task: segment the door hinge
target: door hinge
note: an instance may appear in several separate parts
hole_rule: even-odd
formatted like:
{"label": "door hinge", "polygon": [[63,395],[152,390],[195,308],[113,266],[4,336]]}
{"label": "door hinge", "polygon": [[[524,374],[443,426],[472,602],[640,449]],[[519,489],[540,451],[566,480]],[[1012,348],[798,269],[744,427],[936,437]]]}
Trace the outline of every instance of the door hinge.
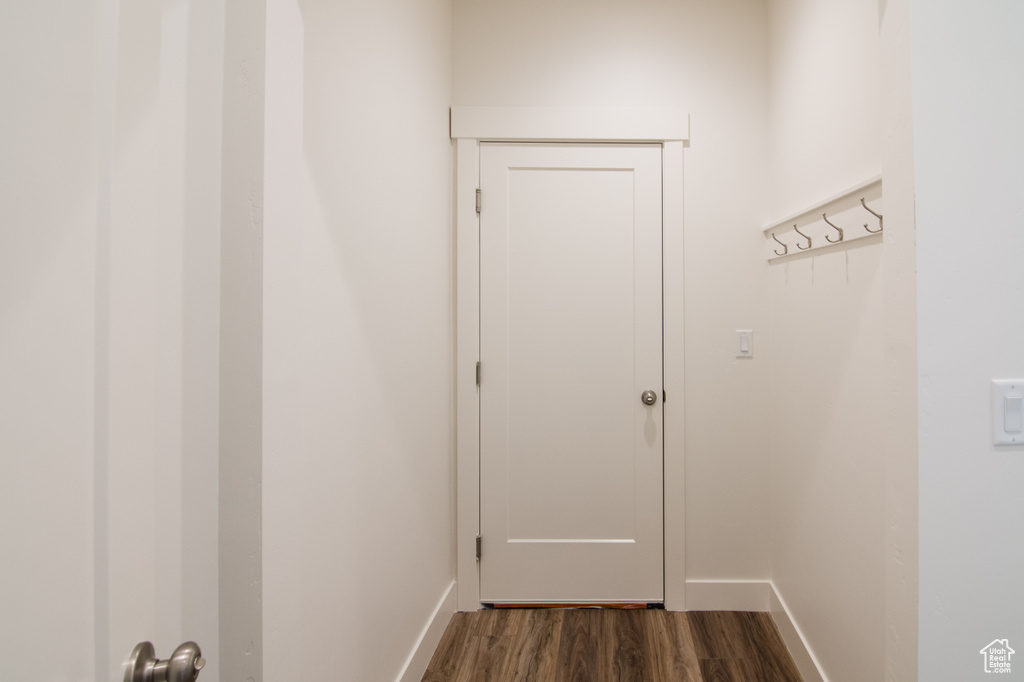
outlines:
{"label": "door hinge", "polygon": [[476,538],[476,558],[478,561],[481,557],[481,551],[482,541],[481,536],[477,535]]}
{"label": "door hinge", "polygon": [[481,189],[475,189],[475,209],[477,214],[481,214],[481,193],[482,195]]}
{"label": "door hinge", "polygon": [[476,361],[475,376],[476,385],[479,386],[481,383],[481,363],[478,361]]}

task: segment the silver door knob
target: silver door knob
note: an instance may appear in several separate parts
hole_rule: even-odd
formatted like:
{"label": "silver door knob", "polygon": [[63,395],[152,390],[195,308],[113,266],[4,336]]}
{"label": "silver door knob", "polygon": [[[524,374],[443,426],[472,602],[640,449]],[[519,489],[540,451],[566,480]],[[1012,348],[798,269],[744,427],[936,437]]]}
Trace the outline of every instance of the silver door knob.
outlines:
{"label": "silver door knob", "polygon": [[201,669],[205,666],[206,661],[202,658],[199,646],[193,642],[186,642],[179,646],[168,660],[158,660],[153,646],[150,642],[142,642],[137,645],[132,653],[125,671],[124,682],[195,682]]}
{"label": "silver door knob", "polygon": [[642,403],[649,406],[654,405],[657,400],[657,394],[652,390],[646,390],[642,393],[641,397]]}

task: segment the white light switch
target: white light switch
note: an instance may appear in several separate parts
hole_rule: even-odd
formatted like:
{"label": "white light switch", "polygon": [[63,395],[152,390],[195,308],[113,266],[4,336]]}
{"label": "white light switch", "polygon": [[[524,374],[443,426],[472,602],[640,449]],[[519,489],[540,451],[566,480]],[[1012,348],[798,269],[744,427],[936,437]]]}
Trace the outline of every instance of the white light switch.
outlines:
{"label": "white light switch", "polygon": [[995,445],[1005,445],[1024,444],[1024,379],[1016,380],[992,380],[993,421],[993,437]]}
{"label": "white light switch", "polygon": [[752,339],[753,330],[736,330],[737,340],[737,357],[744,358],[753,356]]}
{"label": "white light switch", "polygon": [[1004,431],[1011,434],[1020,433],[1024,430],[1024,397],[1016,396],[1007,396],[1003,398],[1004,404]]}

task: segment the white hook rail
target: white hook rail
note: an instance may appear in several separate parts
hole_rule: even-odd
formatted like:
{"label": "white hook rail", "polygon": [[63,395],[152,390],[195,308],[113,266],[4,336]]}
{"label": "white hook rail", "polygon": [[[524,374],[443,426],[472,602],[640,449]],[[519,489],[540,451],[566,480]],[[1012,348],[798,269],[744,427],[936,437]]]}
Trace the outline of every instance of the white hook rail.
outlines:
{"label": "white hook rail", "polygon": [[[882,176],[878,175],[855,185],[800,212],[768,225],[763,231],[767,244],[767,258],[771,261],[783,258],[796,258],[825,249],[836,249],[845,244],[873,237],[875,242],[883,228],[883,212]],[[784,247],[780,252],[779,243]]]}

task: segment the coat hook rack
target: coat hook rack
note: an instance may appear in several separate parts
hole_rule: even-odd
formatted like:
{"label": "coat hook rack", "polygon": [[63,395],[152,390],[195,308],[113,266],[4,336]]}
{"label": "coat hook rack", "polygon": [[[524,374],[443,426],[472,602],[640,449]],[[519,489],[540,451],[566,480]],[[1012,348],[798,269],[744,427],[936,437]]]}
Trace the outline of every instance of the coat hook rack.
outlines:
{"label": "coat hook rack", "polygon": [[827,218],[827,213],[822,212],[822,216],[823,220],[831,227],[836,230],[837,230],[839,234],[838,239],[833,240],[830,236],[826,235],[826,240],[831,243],[838,243],[843,241],[844,237],[844,230],[833,223]]}
{"label": "coat hook rack", "polygon": [[883,215],[878,213],[877,213],[867,206],[867,205],[863,196],[860,200],[860,202],[865,209],[879,220],[879,228],[875,230],[870,229],[867,224],[864,224],[864,228],[870,233],[877,233],[882,232],[884,228],[883,223]]}
{"label": "coat hook rack", "polygon": [[799,230],[796,224],[794,224],[793,229],[801,236],[805,238],[808,242],[807,246],[801,246],[798,242],[797,246],[799,250],[804,250],[810,249],[813,245],[812,238]]}
{"label": "coat hook rack", "polygon": [[[764,226],[761,231],[768,248],[764,252],[769,262],[777,261],[788,262],[795,258],[800,259],[848,248],[873,247],[881,248],[878,236],[883,227],[884,198],[881,175],[876,175],[820,200],[804,209]],[[879,221],[876,226],[871,217],[860,212],[864,209]],[[864,232],[858,228],[866,220]]]}
{"label": "coat hook rack", "polygon": [[778,249],[774,249],[774,253],[779,256],[783,256],[788,254],[788,245],[782,242],[776,237],[774,233],[771,234],[772,238],[777,242],[784,247],[784,252],[780,253],[776,250]]}

